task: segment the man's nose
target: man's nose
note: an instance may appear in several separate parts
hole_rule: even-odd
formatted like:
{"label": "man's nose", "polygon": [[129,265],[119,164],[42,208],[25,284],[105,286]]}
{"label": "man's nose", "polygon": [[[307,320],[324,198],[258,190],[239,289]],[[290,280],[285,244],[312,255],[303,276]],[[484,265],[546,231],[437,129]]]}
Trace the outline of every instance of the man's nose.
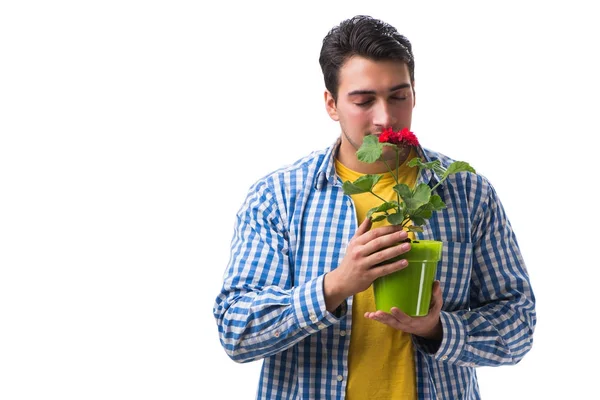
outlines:
{"label": "man's nose", "polygon": [[382,129],[389,127],[393,127],[396,121],[392,113],[389,105],[385,102],[380,102],[374,107],[373,124]]}

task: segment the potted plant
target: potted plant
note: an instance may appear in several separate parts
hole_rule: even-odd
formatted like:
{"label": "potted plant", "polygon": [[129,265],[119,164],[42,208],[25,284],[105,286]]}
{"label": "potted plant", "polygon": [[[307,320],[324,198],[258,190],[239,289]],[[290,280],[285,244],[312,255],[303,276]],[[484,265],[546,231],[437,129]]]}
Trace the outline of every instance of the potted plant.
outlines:
{"label": "potted plant", "polygon": [[[386,161],[382,159],[395,180],[396,184],[393,189],[396,195],[395,199],[390,200],[382,198],[377,194],[377,184],[383,175],[377,174],[365,174],[353,182],[347,181],[343,183],[344,194],[350,195],[369,193],[381,199],[381,204],[369,210],[366,217],[375,222],[385,219],[391,225],[400,225],[409,232],[423,232],[422,228],[436,211],[442,210],[447,207],[440,196],[434,193],[435,189],[451,175],[463,171],[477,173],[467,162],[455,161],[445,169],[438,159],[424,163],[419,157],[412,158],[406,165],[419,168],[417,176],[425,169],[433,170],[440,179],[433,188],[425,183],[417,183],[412,187],[399,183],[398,178],[400,150],[409,146],[418,146],[418,138],[406,128],[394,133],[393,128],[388,128],[379,135],[367,135],[356,154],[359,160],[366,163],[373,163],[381,159],[384,147],[394,148],[396,155],[395,171]],[[408,266],[401,270],[379,278],[374,283],[374,295],[377,309],[389,312],[392,307],[396,307],[411,316],[422,316],[428,313],[431,297],[432,286],[436,276],[437,266],[442,254],[442,242],[438,240],[409,240],[412,249],[387,263],[402,259],[408,260]]]}

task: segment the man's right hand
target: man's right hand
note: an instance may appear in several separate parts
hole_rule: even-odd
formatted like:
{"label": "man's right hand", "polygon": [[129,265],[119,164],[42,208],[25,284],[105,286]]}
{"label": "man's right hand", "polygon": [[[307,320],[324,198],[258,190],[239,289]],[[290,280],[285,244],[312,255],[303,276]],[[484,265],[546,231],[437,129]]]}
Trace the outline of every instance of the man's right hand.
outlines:
{"label": "man's right hand", "polygon": [[410,243],[394,246],[407,238],[407,233],[398,226],[387,226],[370,229],[372,225],[370,219],[366,219],[359,227],[347,247],[345,256],[338,267],[325,275],[324,282],[324,292],[327,310],[332,312],[348,297],[367,289],[377,277],[386,275],[404,268],[408,265],[407,260],[398,260],[392,263],[381,265],[379,264],[410,250]]}

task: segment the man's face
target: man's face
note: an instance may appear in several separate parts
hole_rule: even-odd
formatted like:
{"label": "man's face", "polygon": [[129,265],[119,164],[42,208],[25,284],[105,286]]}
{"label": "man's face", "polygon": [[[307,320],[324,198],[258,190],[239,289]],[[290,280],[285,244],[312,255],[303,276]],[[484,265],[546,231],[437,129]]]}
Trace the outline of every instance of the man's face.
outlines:
{"label": "man's face", "polygon": [[[397,61],[373,61],[358,56],[354,56],[346,61],[340,70],[337,102],[333,101],[333,97],[330,92],[325,93],[326,108],[331,118],[339,122],[342,130],[342,143],[337,157],[350,168],[357,161],[349,162],[356,159],[355,152],[362,143],[364,137],[370,134],[378,134],[388,127],[392,127],[394,131],[411,127],[412,111],[415,103],[413,87],[407,65]],[[386,147],[384,154],[384,159],[390,157],[394,151]]]}

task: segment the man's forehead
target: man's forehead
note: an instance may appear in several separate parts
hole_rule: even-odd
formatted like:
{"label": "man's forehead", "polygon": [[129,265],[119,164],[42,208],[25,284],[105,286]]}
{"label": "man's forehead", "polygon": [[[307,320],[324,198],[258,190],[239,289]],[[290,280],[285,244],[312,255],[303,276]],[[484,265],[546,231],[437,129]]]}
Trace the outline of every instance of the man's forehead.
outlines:
{"label": "man's forehead", "polygon": [[388,88],[380,88],[374,89],[370,88],[356,89],[349,88],[346,92],[347,96],[362,95],[371,95],[391,93],[396,92],[400,90],[407,89],[411,89],[411,84],[406,82],[404,83],[400,83],[392,86]]}
{"label": "man's forehead", "polygon": [[340,70],[339,77],[339,87],[343,88],[344,92],[363,91],[381,91],[386,92],[401,89],[401,85],[407,87],[411,87],[410,75],[406,63],[399,61],[390,60],[380,61],[375,61],[358,57],[354,57],[346,61]]}

